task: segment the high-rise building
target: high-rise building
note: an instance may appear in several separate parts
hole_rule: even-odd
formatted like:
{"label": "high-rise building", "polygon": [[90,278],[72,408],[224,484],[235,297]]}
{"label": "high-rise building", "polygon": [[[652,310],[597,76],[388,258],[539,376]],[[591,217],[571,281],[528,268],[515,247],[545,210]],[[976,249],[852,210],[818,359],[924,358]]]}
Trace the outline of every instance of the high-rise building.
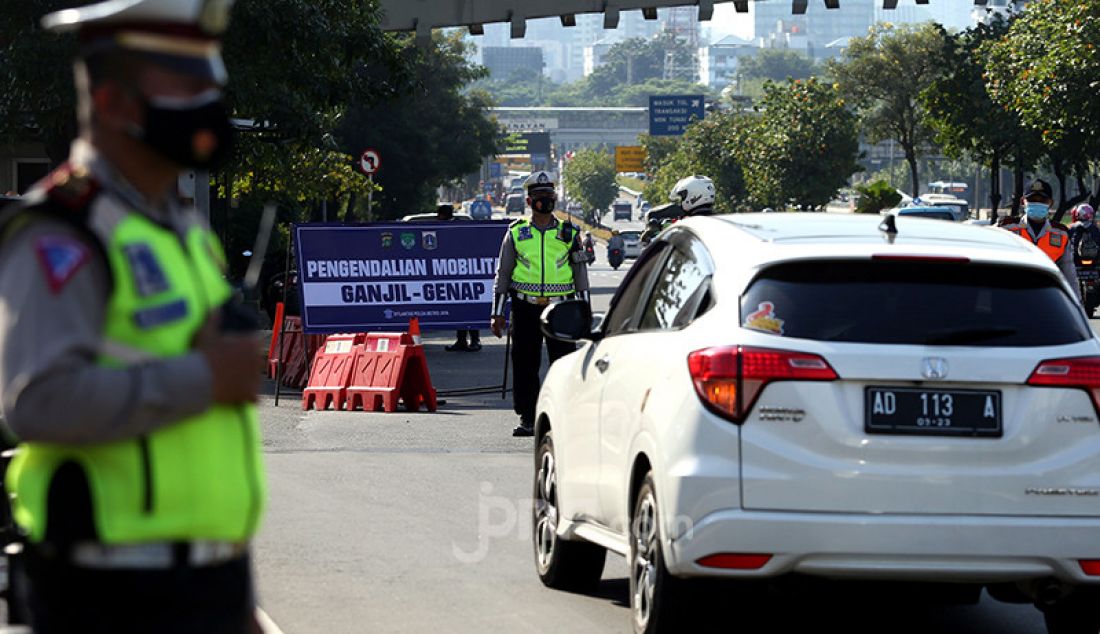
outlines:
{"label": "high-rise building", "polygon": [[756,0],[748,3],[749,13],[737,13],[729,25],[723,25],[740,39],[752,41],[763,47],[773,47],[799,49],[818,57],[826,56],[825,46],[841,38],[865,35],[873,22],[875,6],[880,0],[842,0],[839,9],[827,9],[822,2],[810,2],[804,15],[792,15],[790,2],[786,0]]}
{"label": "high-rise building", "polygon": [[699,49],[699,79],[700,83],[714,90],[722,90],[736,79],[737,68],[741,57],[754,55],[758,49],[753,43],[730,35]]}
{"label": "high-rise building", "polygon": [[487,46],[481,48],[482,56],[482,64],[487,68],[494,79],[508,80],[517,73],[526,74],[541,74],[544,69],[544,57],[542,48],[533,46],[523,47],[503,47]]}

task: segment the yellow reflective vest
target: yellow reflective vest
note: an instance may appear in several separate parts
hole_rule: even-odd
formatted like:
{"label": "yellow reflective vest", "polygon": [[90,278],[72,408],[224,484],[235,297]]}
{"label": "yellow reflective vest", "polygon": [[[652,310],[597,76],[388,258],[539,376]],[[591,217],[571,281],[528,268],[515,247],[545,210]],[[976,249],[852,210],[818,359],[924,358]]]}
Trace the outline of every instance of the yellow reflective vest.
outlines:
{"label": "yellow reflective vest", "polygon": [[512,224],[510,229],[516,254],[516,264],[513,270],[510,289],[527,295],[541,297],[563,296],[575,293],[573,272],[570,260],[570,253],[576,234],[575,227],[570,223],[560,222],[557,231],[540,231],[526,218]]}
{"label": "yellow reflective vest", "polygon": [[[259,425],[254,405],[214,405],[205,412],[133,440],[76,446],[24,442],[9,469],[6,486],[13,495],[13,516],[32,541],[41,541],[46,533],[48,496],[52,478],[62,465],[76,462],[87,476],[95,526],[100,542],[111,544],[155,541],[208,540],[245,541],[256,532],[266,493]],[[113,291],[108,303],[100,365],[121,367],[145,359],[169,358],[189,354],[194,336],[210,315],[231,297],[231,289],[223,277],[224,254],[215,236],[196,220],[187,230],[185,239],[171,229],[162,227],[140,214],[107,204],[96,204],[87,223],[102,244],[113,280]]]}

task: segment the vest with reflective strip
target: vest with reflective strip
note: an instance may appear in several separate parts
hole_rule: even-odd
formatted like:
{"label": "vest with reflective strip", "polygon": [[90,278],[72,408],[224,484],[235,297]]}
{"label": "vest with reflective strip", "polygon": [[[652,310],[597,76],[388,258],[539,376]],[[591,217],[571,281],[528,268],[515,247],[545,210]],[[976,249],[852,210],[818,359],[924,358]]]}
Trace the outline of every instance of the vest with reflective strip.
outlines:
{"label": "vest with reflective strip", "polygon": [[1028,228],[1026,224],[1021,223],[1004,227],[1007,229],[1034,244],[1038,247],[1049,257],[1056,262],[1064,255],[1069,243],[1068,233],[1051,226],[1048,230],[1037,242],[1033,241]]}
{"label": "vest with reflective strip", "polygon": [[[86,446],[23,443],[8,472],[7,487],[14,495],[13,516],[33,541],[42,541],[49,519],[46,514],[50,483],[58,468],[69,461],[79,464],[87,476],[98,538],[106,544],[204,539],[242,542],[254,534],[263,508],[266,486],[263,469],[258,421],[254,405],[230,406],[215,405],[199,415],[171,424],[139,439]],[[194,336],[211,313],[232,295],[219,267],[225,258],[215,237],[196,221],[188,228],[185,239],[138,214],[110,208],[112,201],[94,205],[89,224],[103,244],[115,285],[106,312],[104,340],[98,364],[118,368],[141,360],[178,357],[188,353]]]}
{"label": "vest with reflective strip", "polygon": [[547,297],[571,295],[575,293],[573,273],[570,261],[570,252],[574,234],[571,225],[562,222],[556,230],[540,231],[527,220],[516,221],[510,229],[516,254],[516,264],[513,270],[510,288],[526,295]]}

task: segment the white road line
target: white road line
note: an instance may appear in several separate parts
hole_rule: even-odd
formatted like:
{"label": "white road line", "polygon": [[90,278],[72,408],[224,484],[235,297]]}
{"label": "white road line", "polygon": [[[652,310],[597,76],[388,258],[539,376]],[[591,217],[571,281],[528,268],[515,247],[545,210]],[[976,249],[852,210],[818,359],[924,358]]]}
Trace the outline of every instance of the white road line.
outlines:
{"label": "white road line", "polygon": [[257,607],[256,610],[256,618],[264,634],[285,634],[266,613],[261,608]]}

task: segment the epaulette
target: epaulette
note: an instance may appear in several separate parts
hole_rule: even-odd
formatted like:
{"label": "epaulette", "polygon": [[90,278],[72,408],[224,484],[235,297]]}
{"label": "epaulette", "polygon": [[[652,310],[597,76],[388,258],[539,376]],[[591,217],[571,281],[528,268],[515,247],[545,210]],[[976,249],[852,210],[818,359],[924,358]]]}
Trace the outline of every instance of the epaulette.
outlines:
{"label": "epaulette", "polygon": [[75,212],[85,212],[101,189],[99,185],[84,166],[75,166],[67,161],[49,174],[40,184],[51,201],[63,208]]}
{"label": "epaulette", "polygon": [[526,221],[526,219],[521,217],[512,221],[509,225],[509,229],[513,228],[518,225]]}

